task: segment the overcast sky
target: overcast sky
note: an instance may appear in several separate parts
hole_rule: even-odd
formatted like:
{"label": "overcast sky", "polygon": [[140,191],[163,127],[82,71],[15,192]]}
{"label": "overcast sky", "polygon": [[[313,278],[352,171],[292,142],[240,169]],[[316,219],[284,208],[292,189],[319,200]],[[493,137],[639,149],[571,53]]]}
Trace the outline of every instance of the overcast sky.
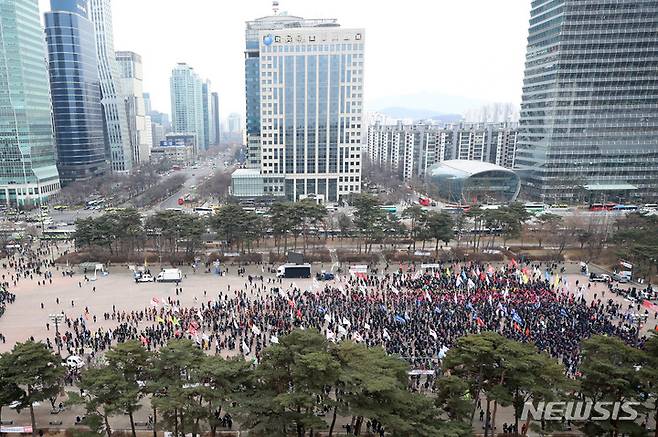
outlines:
{"label": "overcast sky", "polygon": [[[343,27],[362,27],[366,29],[365,80],[366,107],[370,110],[381,109],[382,105],[418,106],[425,109],[441,108],[441,95],[463,97],[478,101],[520,102],[530,6],[529,0],[280,0],[282,11],[308,18],[337,18]],[[169,74],[176,62],[188,62],[201,76],[209,78],[220,97],[221,110],[224,117],[230,112],[244,113],[244,21],[271,14],[271,0],[113,0],[114,38],[115,50],[128,50],[142,54],[144,65],[144,89],[152,94],[153,109],[170,112]],[[49,0],[39,0],[42,12],[49,10]],[[436,108],[429,108],[428,97],[436,96]]]}

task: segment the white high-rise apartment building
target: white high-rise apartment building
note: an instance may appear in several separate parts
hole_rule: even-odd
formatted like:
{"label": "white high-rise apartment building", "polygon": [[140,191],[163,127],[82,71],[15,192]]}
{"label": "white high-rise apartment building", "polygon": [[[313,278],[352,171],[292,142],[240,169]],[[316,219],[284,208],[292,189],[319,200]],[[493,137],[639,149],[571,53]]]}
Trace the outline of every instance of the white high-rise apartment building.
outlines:
{"label": "white high-rise apartment building", "polygon": [[450,125],[414,124],[406,125],[400,122],[394,125],[382,125],[377,123],[368,127],[366,150],[371,163],[397,176],[403,180],[410,180],[424,177],[431,166],[445,160],[465,160],[487,162],[509,168],[513,168],[517,143],[518,127],[517,123],[465,123]]}
{"label": "white high-rise apartment building", "polygon": [[203,89],[203,82],[194,69],[185,63],[179,63],[172,71],[170,81],[172,120],[172,128],[174,133],[195,133],[197,137],[197,146],[200,147],[205,144],[205,136],[206,120],[204,108]]}
{"label": "white high-rise apartment building", "polygon": [[133,154],[133,160],[135,164],[149,161],[152,138],[150,123],[150,116],[147,121],[143,89],[143,72],[142,59],[140,55],[133,52],[125,51],[117,51],[116,58],[121,73],[122,83],[122,87],[125,93],[126,110],[128,117],[128,124]]}
{"label": "white high-rise apartment building", "polygon": [[90,6],[91,12],[90,17],[94,25],[99,72],[102,98],[101,102],[104,110],[104,118],[106,133],[109,143],[109,154],[112,171],[119,173],[127,173],[133,168],[133,154],[128,127],[128,119],[126,111],[125,96],[121,85],[121,77],[115,54],[113,42],[113,30],[111,4],[111,0],[90,0]]}
{"label": "white high-rise apartment building", "polygon": [[361,191],[361,146],[363,115],[363,78],[365,33],[363,29],[347,29],[336,27],[311,27],[259,31],[259,54],[261,161],[260,173],[263,178],[265,195],[284,195],[290,200],[295,201],[310,195],[316,195],[329,202],[334,202],[344,196]]}

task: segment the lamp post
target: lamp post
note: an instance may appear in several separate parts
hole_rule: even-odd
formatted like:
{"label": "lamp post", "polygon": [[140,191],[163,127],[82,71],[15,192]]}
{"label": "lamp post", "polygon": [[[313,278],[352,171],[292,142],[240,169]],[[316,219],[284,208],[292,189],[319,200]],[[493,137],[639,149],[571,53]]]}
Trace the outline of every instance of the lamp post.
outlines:
{"label": "lamp post", "polygon": [[56,336],[56,340],[55,340],[58,350],[58,355],[62,356],[61,355],[61,341],[59,333],[59,324],[63,322],[64,320],[64,315],[62,314],[50,314],[49,316],[49,320],[53,322],[55,327]]}

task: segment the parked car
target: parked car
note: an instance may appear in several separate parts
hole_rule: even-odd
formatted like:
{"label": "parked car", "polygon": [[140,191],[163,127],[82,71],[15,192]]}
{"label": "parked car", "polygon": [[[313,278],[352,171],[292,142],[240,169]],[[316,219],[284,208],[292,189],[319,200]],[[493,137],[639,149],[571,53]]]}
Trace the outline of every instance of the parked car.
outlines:
{"label": "parked car", "polygon": [[611,282],[611,278],[609,275],[605,274],[590,273],[590,277],[589,278],[590,282]]}
{"label": "parked car", "polygon": [[137,283],[154,282],[155,282],[155,278],[149,274],[147,273],[145,273],[135,278],[135,282]]}

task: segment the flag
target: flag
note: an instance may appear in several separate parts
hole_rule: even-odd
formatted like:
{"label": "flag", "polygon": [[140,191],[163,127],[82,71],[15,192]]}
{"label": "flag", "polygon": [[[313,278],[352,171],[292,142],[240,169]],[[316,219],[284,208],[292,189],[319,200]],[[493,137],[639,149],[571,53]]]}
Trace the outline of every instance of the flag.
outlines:
{"label": "flag", "polygon": [[481,318],[477,317],[476,320],[477,325],[484,328],[485,324]]}
{"label": "flag", "polygon": [[438,337],[436,332],[434,330],[430,329],[429,332],[430,336],[436,341]]}
{"label": "flag", "polygon": [[343,317],[342,320],[342,325],[349,326],[347,327],[351,326],[351,323],[347,319]]}
{"label": "flag", "polygon": [[343,336],[347,334],[347,330],[341,325],[339,325],[338,328],[338,333]]}
{"label": "flag", "polygon": [[140,338],[141,341],[144,346],[148,345],[148,343],[149,343],[147,338],[142,335]]}
{"label": "flag", "polygon": [[296,316],[298,319],[302,319],[302,313],[300,309],[297,309],[296,314]]}
{"label": "flag", "polygon": [[164,319],[162,317],[158,316],[157,319],[157,323],[161,324],[165,324],[166,323]]}
{"label": "flag", "polygon": [[512,320],[516,322],[516,323],[523,324],[523,321],[521,317],[520,317],[516,311],[517,310],[512,310]]}
{"label": "flag", "polygon": [[398,315],[397,314],[394,318],[395,321],[399,323],[404,324],[406,323],[406,320],[402,317]]}
{"label": "flag", "polygon": [[391,291],[397,295],[399,295],[399,291],[396,287],[392,286],[391,287]]}
{"label": "flag", "polygon": [[193,336],[197,335],[197,330],[194,326],[190,325],[188,328],[188,333],[192,335]]}
{"label": "flag", "polygon": [[371,328],[369,324],[368,323],[364,323],[364,327],[366,330],[370,330]]}
{"label": "flag", "polygon": [[291,298],[288,302],[288,303],[291,308],[295,308],[295,303]]}
{"label": "flag", "polygon": [[362,336],[357,332],[354,332],[352,336],[352,340],[356,341],[357,342],[362,342],[363,340]]}
{"label": "flag", "polygon": [[250,351],[251,351],[249,347],[247,345],[243,339],[241,346],[242,350],[242,351],[244,355],[249,355]]}
{"label": "flag", "polygon": [[475,287],[475,283],[473,282],[471,278],[468,279],[468,283],[467,285],[469,290],[470,290]]}
{"label": "flag", "polygon": [[203,316],[200,310],[197,310],[197,316],[203,323],[204,318],[203,320]]}
{"label": "flag", "polygon": [[391,337],[390,336],[386,328],[384,328],[383,332],[383,336],[386,340],[390,340]]}
{"label": "flag", "polygon": [[427,291],[425,291],[424,295],[425,299],[427,299],[431,304],[432,300],[430,293]]}
{"label": "flag", "polygon": [[261,331],[255,324],[254,326],[253,324],[252,329],[253,334],[258,335],[262,334],[261,333]]}
{"label": "flag", "polygon": [[270,339],[270,342],[273,344],[279,344],[279,340],[277,336],[273,335],[272,335]]}
{"label": "flag", "polygon": [[513,258],[512,258],[509,263],[509,266],[513,268],[519,267],[518,266],[518,265],[517,261]]}
{"label": "flag", "polygon": [[332,319],[331,320],[331,315],[328,313],[327,312],[324,316],[324,320],[329,323],[330,323]]}
{"label": "flag", "polygon": [[335,339],[335,334],[331,331],[327,331],[326,336],[327,339],[331,341]]}
{"label": "flag", "polygon": [[554,284],[553,282],[554,288],[558,288],[560,280],[560,278],[558,274],[556,274],[554,278]]}
{"label": "flag", "polygon": [[180,320],[178,318],[174,317],[172,317],[171,320],[172,324],[176,326],[179,326],[180,324]]}
{"label": "flag", "polygon": [[642,304],[642,306],[648,310],[653,312],[657,312],[658,310],[658,305],[656,305],[647,300],[644,300]]}
{"label": "flag", "polygon": [[455,284],[457,287],[462,286],[460,285],[464,282],[463,281],[461,276],[458,276],[456,281]]}

